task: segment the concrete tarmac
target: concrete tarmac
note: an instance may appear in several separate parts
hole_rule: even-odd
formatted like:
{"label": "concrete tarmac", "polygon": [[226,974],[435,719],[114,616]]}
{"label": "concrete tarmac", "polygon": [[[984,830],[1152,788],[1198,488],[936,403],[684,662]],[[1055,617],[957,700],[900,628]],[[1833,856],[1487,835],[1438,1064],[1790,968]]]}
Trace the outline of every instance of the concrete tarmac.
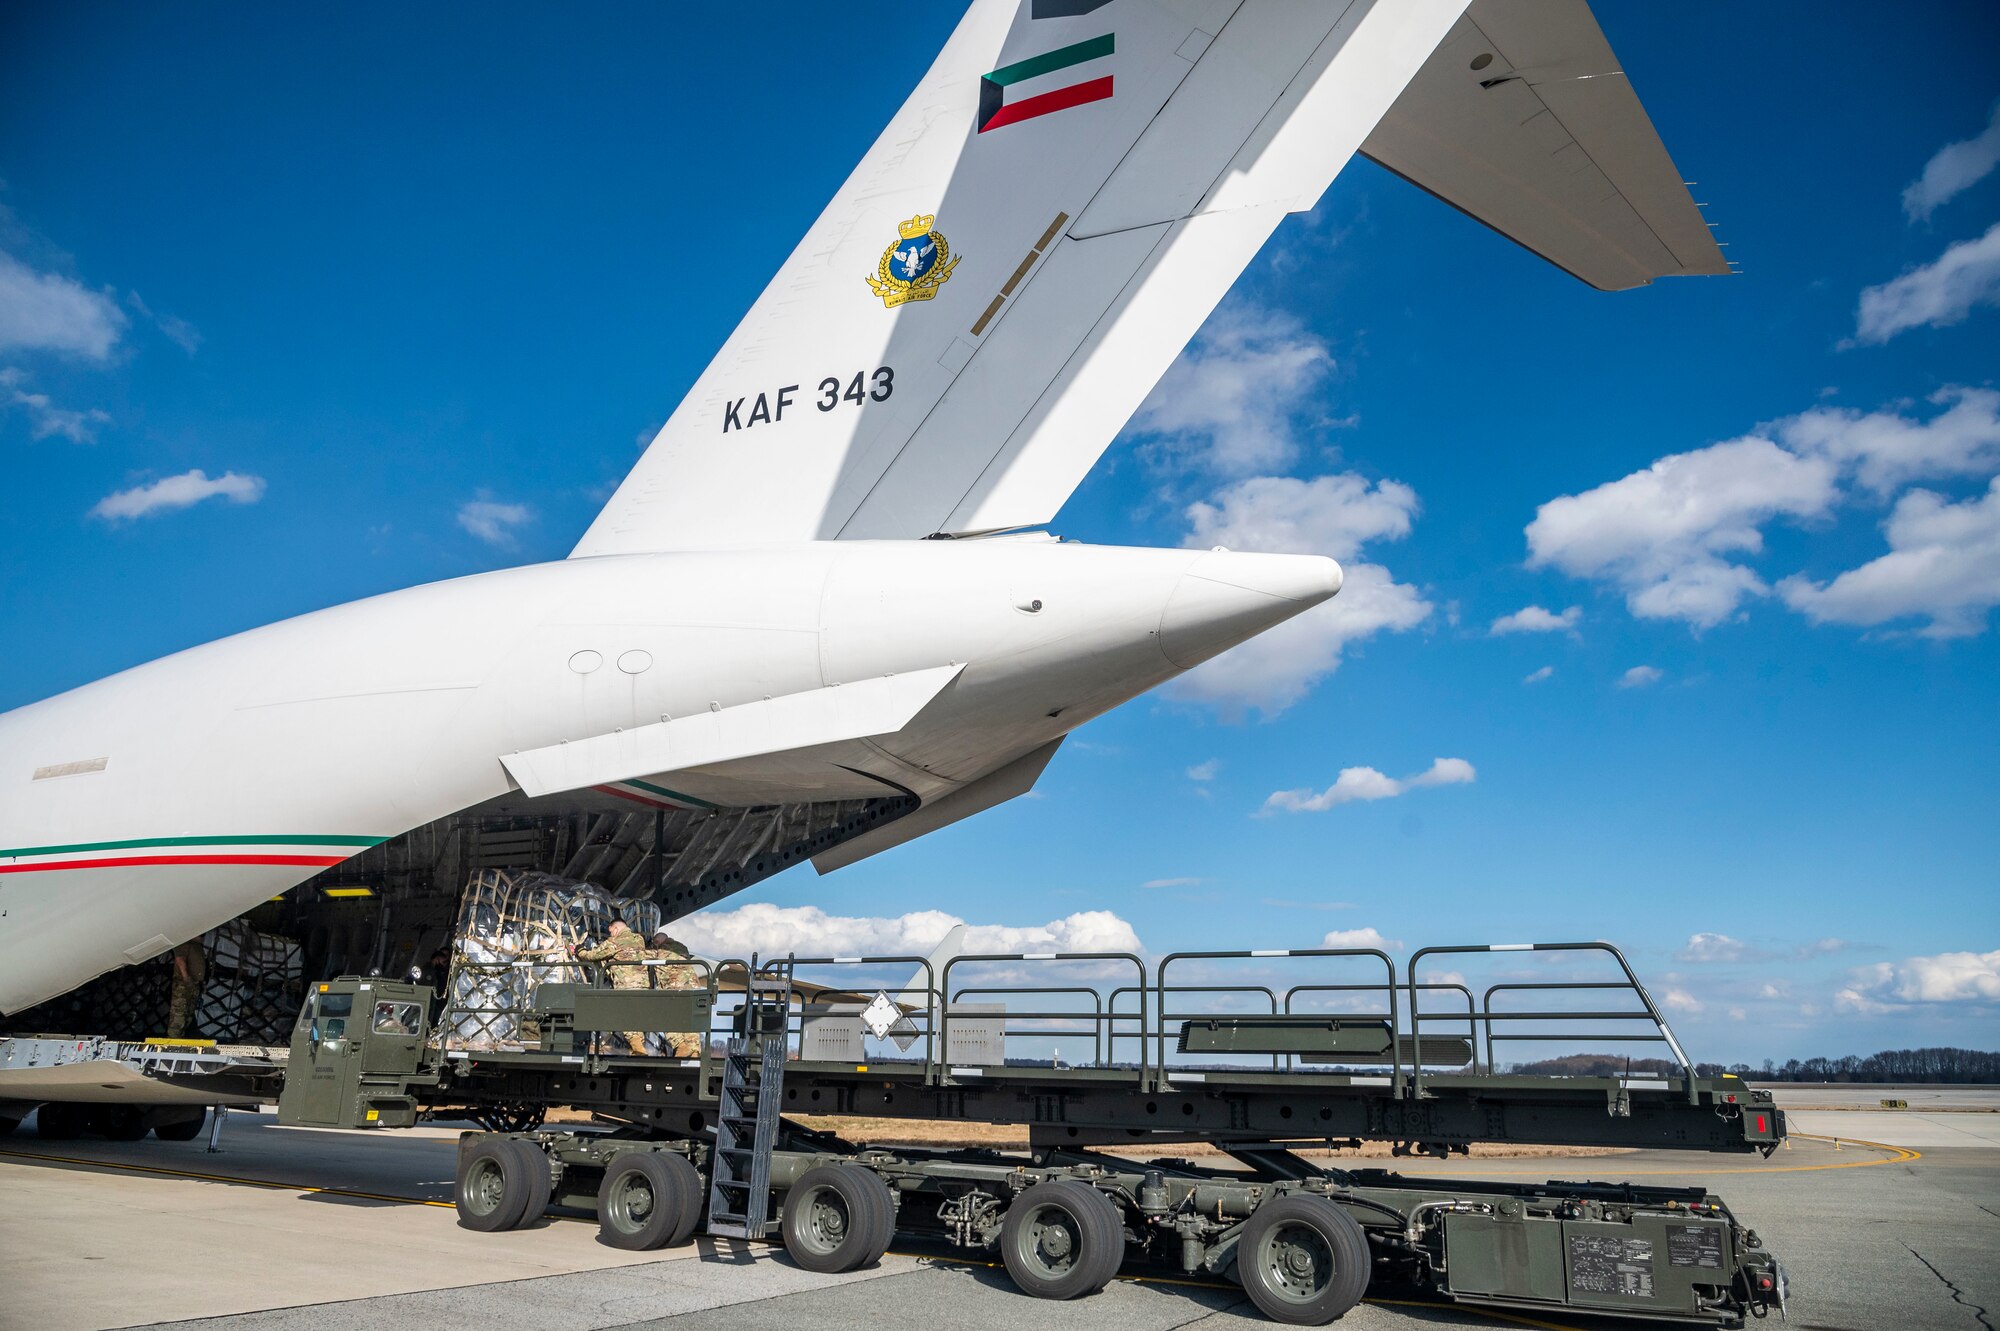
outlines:
{"label": "concrete tarmac", "polygon": [[[674,1253],[630,1253],[600,1245],[591,1220],[556,1216],[530,1230],[487,1236],[458,1228],[450,1203],[456,1132],[439,1128],[368,1134],[278,1128],[269,1114],[231,1113],[219,1155],[196,1143],[41,1142],[29,1121],[0,1148],[0,1327],[65,1329],[174,1324],[252,1328],[564,1328],[568,1331],[660,1326],[689,1331],[811,1325],[815,1331],[1027,1327],[1111,1331],[1268,1327],[1237,1286],[1129,1275],[1098,1295],[1071,1303],[1032,1302],[1014,1291],[1003,1270],[947,1247],[900,1245],[874,1270],[834,1278],[795,1268],[778,1247],[702,1239]],[[1400,1162],[1408,1174],[1707,1184],[1760,1233],[1792,1273],[1791,1323],[1811,1331],[1993,1331],[2000,1312],[2000,1111],[2000,1091],[1958,1092],[1950,1109],[1794,1109],[1794,1142],[1768,1160],[1645,1152],[1603,1158]],[[1631,1327],[1559,1314],[1532,1318],[1410,1303],[1386,1292],[1339,1323],[1356,1331],[1442,1326]]]}

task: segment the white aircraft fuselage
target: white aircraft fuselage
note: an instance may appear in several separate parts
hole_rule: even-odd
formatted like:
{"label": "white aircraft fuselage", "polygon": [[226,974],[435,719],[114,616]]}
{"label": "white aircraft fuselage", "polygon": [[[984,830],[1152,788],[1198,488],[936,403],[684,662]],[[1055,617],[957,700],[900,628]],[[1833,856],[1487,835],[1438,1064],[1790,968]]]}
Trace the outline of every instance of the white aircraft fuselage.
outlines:
{"label": "white aircraft fuselage", "polygon": [[[1079,724],[1337,591],[1341,573],[1328,558],[1085,546],[1036,536],[959,541],[846,542],[571,559],[420,586],[301,616],[179,653],[0,716],[0,1012],[16,1011],[205,930],[389,837],[517,790],[503,757],[739,710],[773,732],[762,759],[661,774],[628,789],[702,803],[701,791],[738,805],[904,791],[928,803],[1058,739]],[[790,745],[783,716],[763,720],[753,707],[766,699],[835,697],[838,687],[961,666],[902,728],[846,746]]]}

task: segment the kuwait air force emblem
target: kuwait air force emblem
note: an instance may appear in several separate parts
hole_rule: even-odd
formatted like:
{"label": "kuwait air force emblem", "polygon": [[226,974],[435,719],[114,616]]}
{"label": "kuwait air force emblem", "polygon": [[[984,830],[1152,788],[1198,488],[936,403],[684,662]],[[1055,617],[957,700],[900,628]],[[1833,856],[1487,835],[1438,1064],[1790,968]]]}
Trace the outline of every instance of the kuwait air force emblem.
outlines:
{"label": "kuwait air force emblem", "polygon": [[917,215],[899,225],[900,238],[883,251],[875,275],[866,279],[871,288],[883,301],[885,308],[893,308],[907,302],[932,299],[960,260],[951,256],[945,236],[933,228],[935,215]]}

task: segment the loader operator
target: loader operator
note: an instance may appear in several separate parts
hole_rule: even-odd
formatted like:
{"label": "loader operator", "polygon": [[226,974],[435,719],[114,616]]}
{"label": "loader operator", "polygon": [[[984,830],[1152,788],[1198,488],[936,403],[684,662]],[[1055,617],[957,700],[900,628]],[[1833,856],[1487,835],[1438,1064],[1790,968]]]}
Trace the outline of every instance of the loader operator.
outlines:
{"label": "loader operator", "polygon": [[[577,960],[600,963],[609,973],[613,987],[617,989],[645,989],[651,987],[649,980],[650,969],[642,964],[645,958],[645,939],[621,920],[613,920],[604,941],[588,948],[570,947]],[[618,1032],[631,1054],[644,1057],[647,1053],[643,1034],[636,1031]]]}
{"label": "loader operator", "polygon": [[[694,966],[669,964],[653,969],[654,987],[675,990],[690,990],[704,987]],[[662,930],[652,934],[646,955],[650,961],[685,962],[690,958],[683,945]],[[696,1032],[668,1032],[662,1037],[671,1056],[682,1059],[699,1058],[702,1052],[702,1039]]]}

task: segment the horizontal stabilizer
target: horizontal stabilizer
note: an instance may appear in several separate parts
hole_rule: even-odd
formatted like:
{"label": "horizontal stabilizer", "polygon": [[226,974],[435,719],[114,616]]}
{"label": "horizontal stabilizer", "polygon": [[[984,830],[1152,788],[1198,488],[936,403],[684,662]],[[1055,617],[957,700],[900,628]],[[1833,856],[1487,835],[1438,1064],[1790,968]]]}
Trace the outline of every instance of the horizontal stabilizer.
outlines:
{"label": "horizontal stabilizer", "polygon": [[765,754],[894,733],[905,726],[962,671],[962,665],[954,664],[786,695],[502,756],[501,761],[516,784],[531,797],[581,789]]}
{"label": "horizontal stabilizer", "polygon": [[1029,792],[1063,740],[1059,738],[897,819],[855,837],[813,857],[814,868],[821,874],[829,873]]}
{"label": "horizontal stabilizer", "polygon": [[1363,143],[1362,153],[1600,290],[1624,290],[1666,276],[1728,273],[1729,269],[1707,225],[1585,0],[1476,0]]}

